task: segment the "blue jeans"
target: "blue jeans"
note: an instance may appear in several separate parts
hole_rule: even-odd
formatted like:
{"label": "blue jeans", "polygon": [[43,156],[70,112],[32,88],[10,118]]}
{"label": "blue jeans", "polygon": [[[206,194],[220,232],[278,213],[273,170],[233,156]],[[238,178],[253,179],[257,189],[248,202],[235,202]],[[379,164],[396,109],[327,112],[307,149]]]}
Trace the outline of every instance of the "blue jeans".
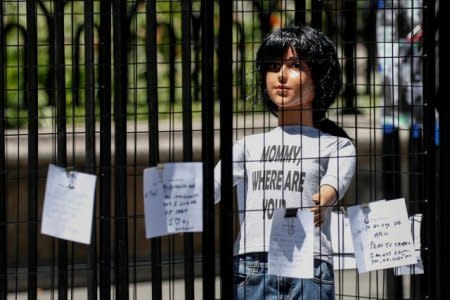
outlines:
{"label": "blue jeans", "polygon": [[267,253],[249,253],[241,255],[235,257],[234,268],[234,295],[235,299],[257,300],[264,299],[287,299],[310,300],[331,300],[335,299],[334,290],[334,277],[333,268],[330,263],[317,259],[314,260],[314,279],[302,279],[276,276],[267,274],[268,265],[267,260]]}

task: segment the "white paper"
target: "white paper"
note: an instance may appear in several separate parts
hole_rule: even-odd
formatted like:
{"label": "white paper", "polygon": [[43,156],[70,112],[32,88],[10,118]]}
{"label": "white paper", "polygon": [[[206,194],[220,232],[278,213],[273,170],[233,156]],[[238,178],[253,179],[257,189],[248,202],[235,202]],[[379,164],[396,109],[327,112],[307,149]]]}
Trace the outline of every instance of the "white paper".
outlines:
{"label": "white paper", "polygon": [[148,168],[144,170],[144,205],[145,217],[146,237],[151,238],[175,233],[186,232],[199,232],[203,230],[202,206],[203,184],[203,171],[202,163],[194,162],[192,163],[168,163],[158,167]]}
{"label": "white paper", "polygon": [[370,271],[395,267],[406,265],[415,264],[417,260],[415,255],[409,220],[408,220],[405,202],[403,198],[387,201],[379,201],[370,203],[368,207],[354,206],[348,208],[348,212],[358,271],[362,273]]}
{"label": "white paper", "polygon": [[394,274],[399,276],[402,275],[415,275],[424,274],[424,269],[422,260],[421,255],[421,243],[420,234],[421,230],[422,214],[415,214],[414,216],[410,216],[409,220],[410,220],[414,243],[415,253],[416,253],[417,263],[413,265],[403,266],[395,268]]}
{"label": "white paper", "polygon": [[91,240],[91,232],[94,203],[96,176],[79,172],[68,172],[63,168],[50,164],[48,171],[42,217],[41,233],[55,237],[85,244],[90,244]]}
{"label": "white paper", "polygon": [[268,256],[268,274],[294,278],[313,278],[314,274],[314,262],[313,258],[314,244],[314,234],[313,213],[307,209],[298,209],[296,217],[285,218],[285,208],[275,209],[273,215]]}
{"label": "white paper", "polygon": [[364,208],[357,206],[349,207],[347,210],[349,217],[350,227],[352,235],[352,239],[354,247],[356,263],[359,273],[363,273],[369,271],[366,265],[365,252],[365,246],[367,238],[367,229],[368,219],[363,211]]}
{"label": "white paper", "polygon": [[334,212],[334,210],[331,214],[331,240],[333,252],[333,265],[335,270],[346,269],[355,269],[356,267],[355,253],[351,234],[349,221],[347,216],[341,212]]}

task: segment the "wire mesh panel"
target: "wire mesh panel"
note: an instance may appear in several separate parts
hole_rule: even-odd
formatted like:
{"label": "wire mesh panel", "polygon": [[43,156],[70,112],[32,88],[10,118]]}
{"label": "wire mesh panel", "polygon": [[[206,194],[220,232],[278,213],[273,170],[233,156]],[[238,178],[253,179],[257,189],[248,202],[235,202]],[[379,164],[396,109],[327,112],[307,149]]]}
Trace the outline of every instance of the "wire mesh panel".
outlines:
{"label": "wire mesh panel", "polygon": [[[446,272],[439,246],[445,246],[440,192],[445,178],[438,167],[444,142],[440,143],[439,124],[447,125],[438,110],[435,45],[438,39],[435,0],[326,0],[252,0],[60,1],[0,1],[0,299],[234,299],[239,292],[240,298],[249,299],[253,283],[239,268],[262,273],[263,298],[268,297],[269,281],[277,282],[276,296],[282,297],[283,287],[316,285],[315,295],[303,286],[296,299],[326,299],[322,292],[329,288],[337,299],[446,299],[448,292],[440,275]],[[416,253],[422,259],[424,274],[414,267],[400,269],[388,268],[361,272],[353,249],[345,248],[353,239],[347,208],[404,197],[408,215],[422,227],[412,226]],[[203,178],[202,232],[185,232],[147,239],[143,189],[143,169],[177,162],[202,162]],[[42,217],[49,164],[97,176],[90,243],[84,244],[41,234]],[[315,233],[316,279],[292,281],[291,276],[272,275],[274,238],[270,232],[280,209],[319,210],[317,224],[311,227]],[[332,186],[337,200],[318,207],[313,200],[326,196],[321,187]],[[289,99],[311,99],[310,107],[300,104],[301,113],[283,102]],[[300,41],[296,26],[306,26],[318,34]],[[292,87],[285,74],[300,73],[302,82]],[[264,40],[271,34],[287,27],[296,29],[271,40]],[[322,120],[332,120],[341,130],[330,134]],[[327,51],[336,57],[340,67],[320,56]],[[334,175],[322,176],[337,163]],[[289,233],[290,222],[280,234]],[[294,220],[289,210],[285,219]],[[330,154],[332,146],[341,149]],[[294,265],[293,272],[304,267]]]}

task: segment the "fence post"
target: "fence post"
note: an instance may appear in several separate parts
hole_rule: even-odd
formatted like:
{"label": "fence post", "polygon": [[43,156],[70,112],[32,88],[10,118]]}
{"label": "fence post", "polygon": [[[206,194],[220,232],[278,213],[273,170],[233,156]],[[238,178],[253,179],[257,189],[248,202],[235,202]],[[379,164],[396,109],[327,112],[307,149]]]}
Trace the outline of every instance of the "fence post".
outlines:
{"label": "fence post", "polygon": [[[54,24],[55,24],[54,29],[55,44],[50,46],[55,48],[55,63],[54,67],[55,81],[55,95],[57,115],[57,164],[62,167],[67,167],[67,158],[66,119],[66,104],[65,81],[64,26],[64,1],[55,1]],[[62,300],[67,299],[68,287],[68,243],[66,240],[58,239],[57,243],[58,247],[58,298]]]}
{"label": "fence post", "polygon": [[127,39],[129,28],[126,26],[127,22],[127,10],[126,1],[113,0],[113,29],[114,83],[114,118],[115,130],[114,139],[115,143],[114,160],[114,164],[115,216],[115,273],[116,299],[128,299],[129,290],[128,265],[128,228],[127,224],[128,220],[127,193],[127,149],[126,142],[127,128],[126,124],[127,118],[127,101],[128,85],[127,70],[128,66],[127,55],[128,39]]}
{"label": "fence post", "polygon": [[[448,64],[448,55],[443,55],[441,60],[440,53],[448,53],[448,44],[441,45],[439,41],[442,32],[441,27],[441,20],[439,11],[440,1],[435,2],[436,18],[437,20],[435,24],[437,26],[435,31],[436,43],[436,50],[435,69],[437,88],[436,94],[437,103],[437,107],[439,115],[439,125],[437,135],[439,148],[437,161],[437,165],[439,169],[439,179],[438,183],[439,189],[438,198],[442,197],[447,194],[447,183],[450,182],[448,171],[450,167],[450,160],[445,157],[449,151],[450,123],[449,110],[440,91],[440,66],[445,64],[446,60]],[[438,217],[442,220],[442,227],[446,230],[442,230],[439,238],[443,241],[443,245],[441,245],[442,253],[448,254],[450,250],[450,243],[448,239],[448,228],[450,228],[450,206],[448,201],[441,201],[442,208]],[[441,295],[444,299],[450,298],[450,288],[447,283],[450,279],[448,272],[450,265],[450,259],[448,255],[443,255],[441,263],[441,271],[439,275],[443,283]],[[439,50],[443,47],[443,51]]]}
{"label": "fence post", "polygon": [[[408,145],[409,161],[408,167],[409,179],[409,212],[411,216],[422,211],[421,206],[421,201],[425,200],[424,187],[424,181],[425,181],[423,173],[424,169],[424,158],[423,160],[424,152],[422,130],[422,126],[413,126],[410,130]],[[424,275],[415,274],[411,276],[410,283],[410,289],[411,299],[423,299],[422,286],[422,282],[424,279]]]}
{"label": "fence post", "polygon": [[37,0],[37,4],[42,12],[46,20],[48,28],[48,36],[47,40],[49,45],[49,65],[46,79],[45,88],[47,95],[48,99],[47,106],[54,106],[56,102],[55,101],[55,57],[55,28],[54,30],[55,25],[55,21],[54,16],[51,15],[49,11],[45,5],[43,0]]}
{"label": "fence post", "polygon": [[295,3],[295,24],[298,25],[306,24],[306,1],[304,0],[296,0]]}
{"label": "fence post", "polygon": [[[437,43],[437,69],[435,73],[438,75],[436,79],[438,88],[437,93],[437,105],[439,116],[439,130],[437,133],[439,149],[437,162],[438,160],[439,175],[439,179],[438,183],[439,187],[438,199],[448,194],[447,185],[450,181],[448,171],[450,167],[450,160],[446,156],[449,152],[450,126],[449,109],[440,91],[440,66],[445,64],[445,62],[449,60],[447,55],[442,55],[442,63],[439,53],[448,53],[448,44],[441,45],[438,40]],[[448,228],[450,228],[450,206],[448,201],[441,201],[441,208],[439,217],[442,221],[442,225],[443,230],[438,238],[442,240],[443,244],[441,245],[442,253],[446,253],[441,258],[441,267],[439,275],[443,283],[441,290],[441,296],[445,299],[450,299],[450,288],[448,285],[450,278],[448,272],[450,265],[450,259],[448,255],[450,248],[450,243],[448,239]],[[437,1],[438,16],[437,29],[437,38],[440,39],[441,29],[441,20],[439,14],[439,1]],[[443,47],[443,51],[439,50]]]}
{"label": "fence post", "polygon": [[202,150],[203,172],[203,232],[202,236],[203,264],[202,272],[203,278],[203,299],[215,299],[215,227],[214,192],[213,188],[214,184],[214,104],[214,47],[214,2],[209,0],[201,0],[201,29],[202,35],[201,39],[202,49],[202,84],[201,88],[202,92]]}
{"label": "fence post", "polygon": [[[158,101],[157,78],[157,39],[156,34],[157,30],[156,11],[156,5],[155,1],[147,1],[146,12],[146,21],[147,25],[146,36],[146,57],[146,68],[147,102],[149,114],[149,166],[156,166],[159,161],[158,114]],[[151,239],[152,294],[152,299],[162,299],[162,278],[161,255],[161,237]]]}
{"label": "fence post", "polygon": [[7,206],[6,204],[8,200],[6,190],[6,185],[5,142],[5,106],[6,102],[5,83],[5,45],[4,41],[5,41],[3,21],[3,0],[0,0],[0,200],[0,245],[5,245],[0,248],[0,300],[6,300],[7,294],[7,245]]}
{"label": "fence post", "polygon": [[[86,164],[85,168],[88,173],[96,174],[95,129],[95,86],[94,63],[94,39],[93,0],[86,0],[84,5],[85,35],[85,113],[85,132],[86,130],[85,140]],[[96,202],[95,200],[94,202],[92,222],[91,243],[89,248],[88,261],[89,268],[88,275],[88,300],[97,300],[97,243]]]}
{"label": "fence post", "polygon": [[[191,25],[192,5],[192,0],[183,0],[182,3],[182,103],[183,135],[183,162],[192,161],[193,157],[192,130],[192,106],[191,83],[192,78],[191,73],[191,33],[192,29]],[[195,300],[194,285],[194,278],[195,274],[194,269],[194,250],[193,233],[186,232],[184,235],[184,254],[185,298],[187,300]]]}
{"label": "fence post", "polygon": [[32,300],[37,298],[37,264],[38,250],[37,245],[38,223],[37,205],[38,203],[38,110],[37,75],[37,27],[36,4],[34,0],[26,0],[27,41],[28,47],[26,50],[27,64],[26,68],[27,84],[26,88],[27,92],[28,114],[28,167],[27,171],[28,185],[28,299]]}
{"label": "fence post", "polygon": [[[384,198],[389,200],[400,197],[402,194],[401,183],[400,148],[399,128],[385,124],[383,129],[382,146],[382,159],[383,181]],[[403,296],[402,283],[401,277],[395,277],[392,269],[385,270],[385,275],[387,278],[386,284],[387,296],[393,299],[402,299]]]}
{"label": "fence post", "polygon": [[440,238],[446,230],[441,227],[443,223],[440,217],[442,212],[442,202],[436,196],[436,166],[435,131],[435,42],[435,0],[423,0],[423,27],[424,33],[423,58],[423,68],[424,124],[425,176],[430,182],[425,185],[425,193],[426,199],[424,213],[424,232],[426,232],[424,239],[425,243],[423,247],[426,251],[424,257],[424,267],[427,280],[425,281],[426,299],[444,299],[446,282],[442,285],[443,281],[440,275],[442,271],[448,271],[441,264],[441,247],[444,243]]}
{"label": "fence post", "polygon": [[107,300],[111,299],[111,206],[111,49],[111,4],[110,0],[102,0],[100,3],[100,32],[99,37],[100,41],[99,64],[99,92],[100,116],[100,299]]}
{"label": "fence post", "polygon": [[345,101],[343,112],[351,114],[358,112],[355,102],[356,95],[357,93],[355,83],[357,66],[355,57],[356,55],[356,29],[357,25],[356,18],[356,0],[344,0],[343,4],[344,24],[343,32],[344,50],[345,63],[344,67],[345,79],[343,94]]}
{"label": "fence post", "polygon": [[[232,17],[232,1],[226,0],[220,0],[220,23],[218,55],[219,59],[218,81],[219,85],[220,117],[220,157],[222,162],[221,175],[221,192],[220,215],[220,263],[221,285],[221,299],[233,299],[233,200],[233,184],[232,180],[233,176],[232,151],[233,137],[232,124],[233,120],[232,65],[233,42],[232,35],[233,22]],[[245,61],[245,56],[240,57]]]}
{"label": "fence post", "polygon": [[317,29],[322,30],[322,20],[323,4],[322,0],[311,0],[311,26]]}

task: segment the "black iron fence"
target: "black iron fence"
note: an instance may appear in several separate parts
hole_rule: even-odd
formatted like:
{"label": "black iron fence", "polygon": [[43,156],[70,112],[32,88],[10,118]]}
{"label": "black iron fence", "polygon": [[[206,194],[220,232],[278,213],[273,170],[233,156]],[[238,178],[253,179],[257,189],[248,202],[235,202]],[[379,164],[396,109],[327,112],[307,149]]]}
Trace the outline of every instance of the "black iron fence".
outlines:
{"label": "black iron fence", "polygon": [[[336,43],[343,69],[344,89],[329,116],[349,133],[357,149],[357,169],[355,178],[342,206],[405,196],[410,214],[423,213],[421,253],[425,267],[425,275],[394,276],[391,271],[373,271],[361,276],[355,269],[336,271],[336,298],[344,299],[448,299],[448,243],[445,235],[449,219],[445,191],[448,160],[440,157],[448,148],[448,122],[439,97],[439,17],[438,2],[431,0],[386,1],[376,0],[282,1],[268,0],[92,1],[0,1],[0,299],[19,298],[98,299],[200,299],[232,299],[233,242],[237,212],[232,201],[224,201],[216,208],[213,203],[213,170],[219,156],[224,166],[231,166],[233,141],[245,134],[264,131],[276,124],[256,97],[255,54],[263,36],[284,25],[307,23],[322,30]],[[178,161],[203,161],[203,175],[203,232],[145,240],[142,186],[142,169],[161,163]],[[46,173],[49,163],[98,175],[91,244],[87,246],[41,235],[40,226]],[[232,196],[232,167],[222,169],[222,199]]]}

